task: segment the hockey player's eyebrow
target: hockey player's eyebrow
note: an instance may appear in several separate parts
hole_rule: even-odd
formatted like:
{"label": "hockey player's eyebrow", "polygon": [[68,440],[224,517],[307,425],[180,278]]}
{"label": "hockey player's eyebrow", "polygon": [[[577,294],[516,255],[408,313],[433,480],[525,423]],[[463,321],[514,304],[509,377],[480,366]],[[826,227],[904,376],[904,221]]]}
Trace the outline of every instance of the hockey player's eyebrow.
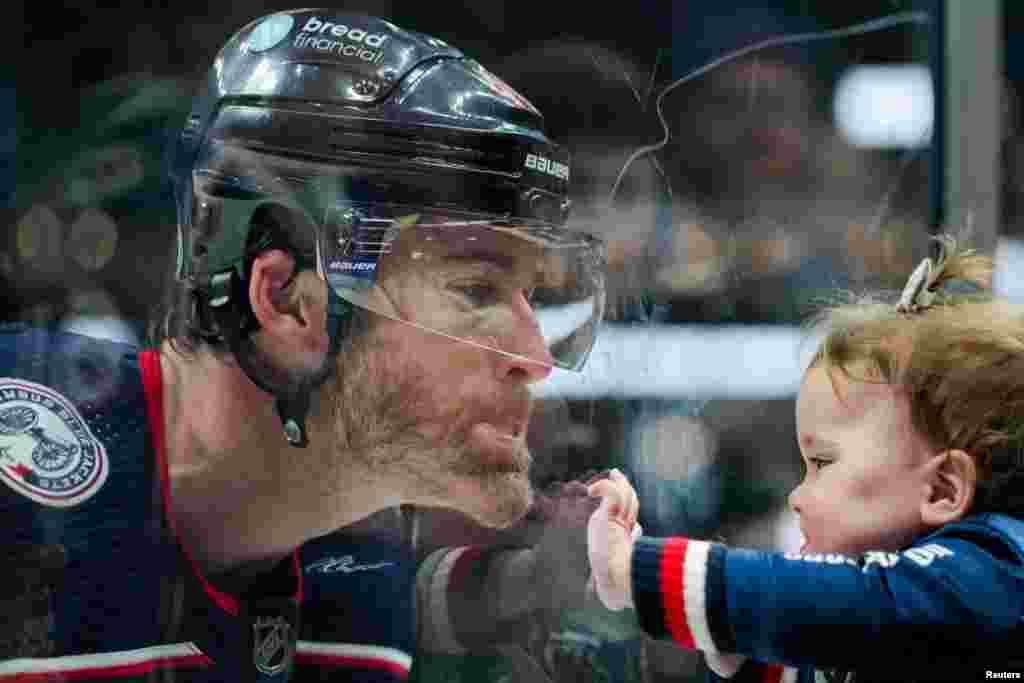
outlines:
{"label": "hockey player's eyebrow", "polygon": [[444,258],[444,263],[455,264],[467,264],[472,265],[485,264],[499,270],[509,273],[515,272],[517,264],[517,258],[489,251],[477,250],[450,254]]}

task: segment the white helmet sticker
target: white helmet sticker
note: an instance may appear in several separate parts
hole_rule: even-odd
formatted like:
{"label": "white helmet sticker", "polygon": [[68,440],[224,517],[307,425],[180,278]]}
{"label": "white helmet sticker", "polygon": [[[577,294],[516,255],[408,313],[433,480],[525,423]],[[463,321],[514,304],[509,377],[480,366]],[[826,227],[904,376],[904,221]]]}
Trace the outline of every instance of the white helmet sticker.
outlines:
{"label": "white helmet sticker", "polygon": [[290,33],[295,23],[294,17],[287,14],[277,14],[266,18],[257,25],[249,34],[247,45],[249,52],[263,52],[276,46]]}
{"label": "white helmet sticker", "polygon": [[109,470],[109,460],[103,443],[93,435],[82,415],[69,400],[49,387],[20,379],[0,378],[0,480],[15,491],[40,504],[52,507],[67,508],[83,503],[98,492],[106,480]]}

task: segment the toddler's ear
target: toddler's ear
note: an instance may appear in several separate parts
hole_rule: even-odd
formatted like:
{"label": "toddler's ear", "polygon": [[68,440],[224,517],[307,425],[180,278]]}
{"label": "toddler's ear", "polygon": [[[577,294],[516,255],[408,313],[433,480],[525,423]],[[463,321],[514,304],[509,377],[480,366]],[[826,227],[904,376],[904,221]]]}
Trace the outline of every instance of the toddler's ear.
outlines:
{"label": "toddler's ear", "polygon": [[977,484],[977,469],[973,459],[963,450],[949,450],[935,455],[925,466],[928,470],[926,474],[928,487],[927,494],[921,503],[921,517],[925,524],[931,527],[937,527],[956,521],[966,516],[972,504]]}

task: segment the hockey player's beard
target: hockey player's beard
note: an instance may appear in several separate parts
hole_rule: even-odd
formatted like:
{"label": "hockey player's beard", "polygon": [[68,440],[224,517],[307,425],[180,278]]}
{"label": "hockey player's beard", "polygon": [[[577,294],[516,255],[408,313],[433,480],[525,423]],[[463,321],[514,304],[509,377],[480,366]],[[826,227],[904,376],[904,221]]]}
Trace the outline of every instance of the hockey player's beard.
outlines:
{"label": "hockey player's beard", "polygon": [[[339,353],[337,371],[330,380],[329,395],[333,396],[332,420],[335,445],[333,452],[339,466],[363,468],[371,479],[399,489],[405,502],[456,509],[486,527],[504,528],[521,519],[532,503],[532,491],[528,477],[531,457],[525,443],[510,457],[496,462],[475,451],[469,443],[469,432],[485,402],[479,397],[468,397],[453,414],[437,407],[444,402],[427,379],[424,367],[411,358],[396,366],[395,357],[374,349],[360,336]],[[418,428],[428,423],[456,425],[441,438],[429,438]],[[525,386],[514,396],[504,399],[528,410],[530,398]]]}

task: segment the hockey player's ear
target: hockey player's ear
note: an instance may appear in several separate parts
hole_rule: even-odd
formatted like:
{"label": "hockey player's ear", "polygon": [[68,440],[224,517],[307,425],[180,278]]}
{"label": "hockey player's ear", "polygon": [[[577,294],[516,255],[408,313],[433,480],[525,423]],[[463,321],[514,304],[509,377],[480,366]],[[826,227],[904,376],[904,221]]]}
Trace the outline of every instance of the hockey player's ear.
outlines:
{"label": "hockey player's ear", "polygon": [[295,267],[294,259],[284,251],[275,249],[263,252],[254,259],[248,283],[250,304],[262,330],[275,331],[289,322],[283,318],[294,315],[294,306],[290,300],[289,291],[292,287],[293,272]]}
{"label": "hockey player's ear", "polygon": [[[248,284],[250,305],[260,326],[260,333],[273,341],[269,344],[275,351],[304,356],[308,354],[320,355],[320,363],[328,345],[326,326],[326,289],[324,283],[311,269],[294,274],[295,262],[285,251],[273,249],[262,253],[254,259]],[[312,358],[311,362],[315,368],[318,361]]]}
{"label": "hockey player's ear", "polygon": [[927,492],[921,503],[921,517],[925,524],[934,528],[956,521],[966,516],[973,502],[977,484],[977,468],[972,458],[963,450],[948,450],[936,455],[926,464]]}

